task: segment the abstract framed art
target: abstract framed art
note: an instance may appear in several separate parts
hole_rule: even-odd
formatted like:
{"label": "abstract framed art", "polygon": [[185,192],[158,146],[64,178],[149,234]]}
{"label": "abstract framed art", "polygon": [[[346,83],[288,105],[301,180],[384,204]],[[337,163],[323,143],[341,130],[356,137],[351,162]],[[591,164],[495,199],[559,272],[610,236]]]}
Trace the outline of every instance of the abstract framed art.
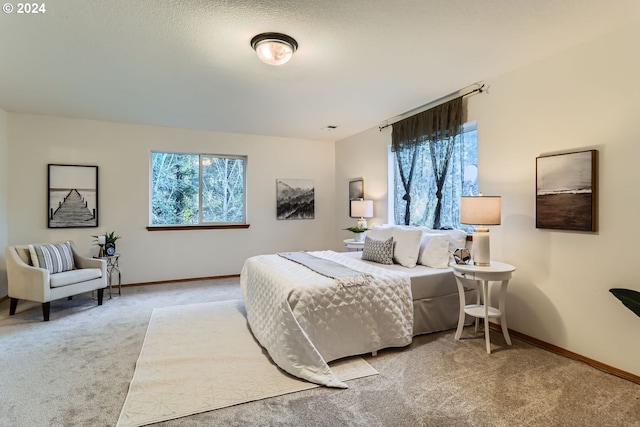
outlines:
{"label": "abstract framed art", "polygon": [[314,181],[305,179],[276,179],[276,186],[277,219],[314,219],[315,205],[315,196]]}
{"label": "abstract framed art", "polygon": [[597,203],[598,197],[597,178],[598,150],[593,150],[582,151],[536,157],[536,228],[591,232],[597,231]]}
{"label": "abstract framed art", "polygon": [[349,195],[349,199],[348,203],[349,207],[349,217],[353,217],[351,210],[351,200],[357,200],[364,199],[364,181],[361,177],[356,179],[349,180],[349,189],[348,187]]}
{"label": "abstract framed art", "polygon": [[47,218],[48,228],[73,228],[98,227],[98,166],[48,164],[48,201]]}

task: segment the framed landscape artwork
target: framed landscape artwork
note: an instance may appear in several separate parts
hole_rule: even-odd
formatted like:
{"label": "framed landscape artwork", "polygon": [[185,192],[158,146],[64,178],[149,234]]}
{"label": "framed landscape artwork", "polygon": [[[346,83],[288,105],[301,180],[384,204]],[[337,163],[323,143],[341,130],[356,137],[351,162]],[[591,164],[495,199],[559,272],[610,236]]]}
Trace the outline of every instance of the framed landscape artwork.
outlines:
{"label": "framed landscape artwork", "polygon": [[299,179],[276,179],[276,187],[277,219],[314,219],[315,200],[314,199],[314,184],[313,180]]}
{"label": "framed landscape artwork", "polygon": [[350,180],[349,185],[349,203],[348,201],[349,209],[349,216],[352,217],[351,206],[351,200],[357,200],[364,199],[364,182],[362,178],[358,178],[356,179]]}
{"label": "framed landscape artwork", "polygon": [[73,228],[98,227],[98,166],[48,164],[48,208],[47,212],[48,222],[48,228]]}
{"label": "framed landscape artwork", "polygon": [[584,151],[545,156],[536,158],[536,228],[593,232],[597,231],[597,168],[598,150],[588,150]]}

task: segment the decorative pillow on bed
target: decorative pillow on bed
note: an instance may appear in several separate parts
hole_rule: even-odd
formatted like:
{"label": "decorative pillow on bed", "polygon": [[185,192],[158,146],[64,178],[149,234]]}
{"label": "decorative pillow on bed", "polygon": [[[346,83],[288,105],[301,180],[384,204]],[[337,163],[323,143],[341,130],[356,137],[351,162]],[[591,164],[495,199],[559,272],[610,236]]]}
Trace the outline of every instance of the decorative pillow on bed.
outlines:
{"label": "decorative pillow on bed", "polygon": [[458,248],[465,248],[466,244],[467,233],[463,230],[456,229],[448,230],[440,230],[432,229],[425,227],[421,227],[426,233],[435,234],[444,234],[450,236],[449,245],[449,255],[450,261],[453,261],[453,252]]}
{"label": "decorative pillow on bed", "polygon": [[416,266],[420,249],[423,234],[422,230],[415,228],[394,227],[392,231],[393,241],[394,239],[393,260],[404,267],[413,268]]}
{"label": "decorative pillow on bed", "polygon": [[365,239],[362,256],[361,260],[366,260],[384,264],[393,264],[393,248],[394,244],[392,236],[385,240],[375,238],[367,235]]}
{"label": "decorative pillow on bed", "polygon": [[381,240],[386,240],[391,237],[393,237],[393,232],[394,226],[386,225],[375,225],[372,229],[368,231],[368,235],[374,238]]}
{"label": "decorative pillow on bed", "polygon": [[449,258],[449,244],[450,238],[448,234],[425,233],[423,233],[423,238],[418,263],[433,268],[447,268],[450,261]]}
{"label": "decorative pillow on bed", "polygon": [[29,245],[29,250],[31,257],[31,262],[34,267],[45,268],[52,274],[58,273],[74,269],[75,268],[73,256],[69,242],[62,243],[38,245]]}

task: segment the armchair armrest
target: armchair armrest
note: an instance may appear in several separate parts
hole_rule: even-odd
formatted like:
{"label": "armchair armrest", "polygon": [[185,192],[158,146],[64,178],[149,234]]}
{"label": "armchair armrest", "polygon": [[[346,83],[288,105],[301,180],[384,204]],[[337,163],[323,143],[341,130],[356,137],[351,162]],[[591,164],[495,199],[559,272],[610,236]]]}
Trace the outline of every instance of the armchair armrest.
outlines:
{"label": "armchair armrest", "polygon": [[96,268],[101,269],[103,277],[106,277],[106,261],[102,259],[91,258],[80,255],[78,250],[73,241],[69,241],[72,251],[74,257],[74,261],[76,268],[80,269],[87,268]]}
{"label": "armchair armrest", "polygon": [[106,269],[106,260],[90,258],[78,255],[74,253],[74,261],[76,268],[82,269],[83,268],[97,268],[101,269],[104,265]]}
{"label": "armchair armrest", "polygon": [[27,264],[18,256],[15,247],[7,247],[5,251],[7,274],[9,284],[8,289],[8,296],[13,298],[24,299],[43,302],[48,300],[50,291],[49,284],[50,275],[48,269],[34,267]]}

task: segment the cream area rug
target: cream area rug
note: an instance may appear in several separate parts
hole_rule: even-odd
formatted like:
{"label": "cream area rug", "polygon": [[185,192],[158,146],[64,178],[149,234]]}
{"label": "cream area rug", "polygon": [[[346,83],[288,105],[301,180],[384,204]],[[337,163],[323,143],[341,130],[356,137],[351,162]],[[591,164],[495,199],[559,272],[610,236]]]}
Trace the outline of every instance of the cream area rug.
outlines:
{"label": "cream area rug", "polygon": [[[266,353],[253,337],[247,325],[243,300],[220,302],[194,304],[161,308],[153,310],[144,341],[118,422],[117,427],[140,426],[275,396],[314,388],[318,385],[293,377],[278,368],[268,357]],[[378,374],[376,370],[359,356],[330,363],[332,370],[343,381]]]}

